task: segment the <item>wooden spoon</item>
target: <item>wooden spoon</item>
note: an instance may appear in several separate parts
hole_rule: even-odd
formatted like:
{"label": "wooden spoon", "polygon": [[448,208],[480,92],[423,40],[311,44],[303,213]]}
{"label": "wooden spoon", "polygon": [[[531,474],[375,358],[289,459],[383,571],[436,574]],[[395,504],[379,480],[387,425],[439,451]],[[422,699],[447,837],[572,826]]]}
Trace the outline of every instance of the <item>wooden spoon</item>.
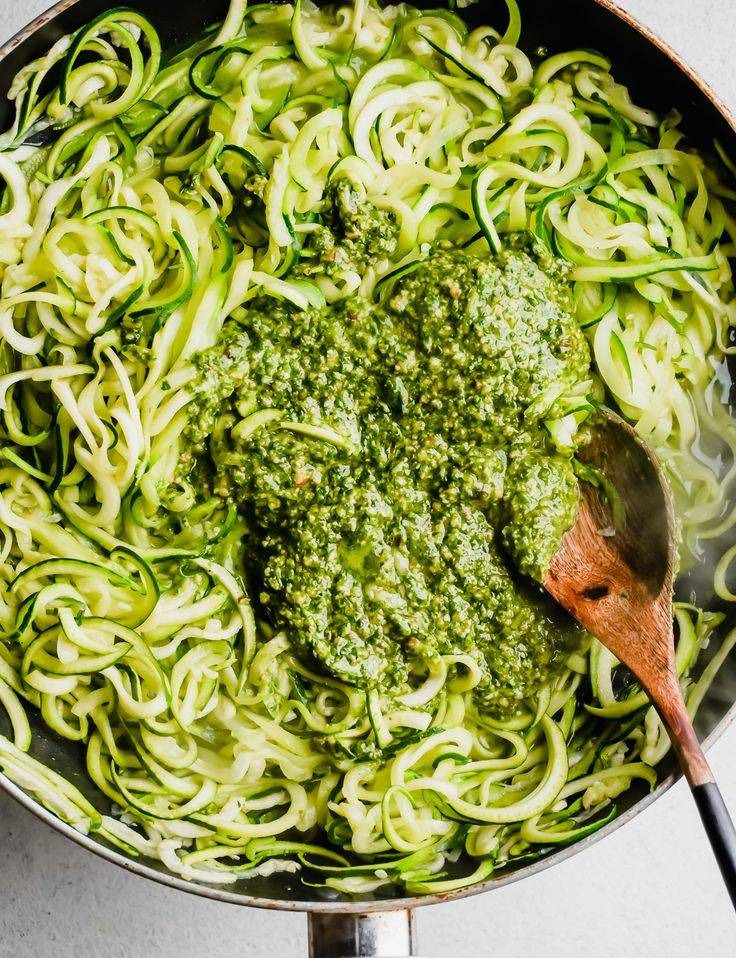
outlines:
{"label": "wooden spoon", "polygon": [[602,473],[613,495],[607,495],[590,482],[581,482],[581,496],[575,525],[565,536],[560,551],[553,557],[544,585],[553,598],[632,671],[661,716],[692,792],[732,901],[736,908],[736,831],[688,715],[675,668],[672,597],[675,556],[675,521],[671,491],[659,460],[627,423],[611,412],[600,410],[590,425],[590,439],[580,449],[578,460]]}

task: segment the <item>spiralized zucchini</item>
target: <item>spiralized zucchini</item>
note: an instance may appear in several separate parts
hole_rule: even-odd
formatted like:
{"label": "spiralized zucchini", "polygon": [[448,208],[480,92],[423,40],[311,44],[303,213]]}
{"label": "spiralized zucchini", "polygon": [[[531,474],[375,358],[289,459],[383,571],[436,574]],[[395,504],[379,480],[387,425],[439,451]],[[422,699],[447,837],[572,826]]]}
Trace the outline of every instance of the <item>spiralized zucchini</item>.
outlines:
{"label": "spiralized zucchini", "polygon": [[[736,309],[729,257],[734,256],[733,188],[686,142],[675,113],[663,119],[634,104],[602,55],[577,49],[534,62],[519,48],[520,22],[515,0],[507,0],[507,30],[468,29],[456,12],[374,4],[317,9],[310,3],[253,6],[234,0],[224,23],[164,61],[155,29],[140,13],[122,7],[105,13],[22,70],[12,87],[16,119],[0,140],[0,339],[0,702],[9,722],[0,740],[0,769],[59,817],[136,855],[155,857],[186,878],[217,884],[297,868],[306,883],[357,894],[393,882],[412,893],[447,891],[484,879],[510,861],[537,856],[592,832],[615,816],[614,799],[638,780],[651,788],[670,744],[654,709],[609,653],[594,641],[569,657],[562,674],[519,714],[503,721],[480,711],[472,691],[481,676],[468,655],[442,655],[406,688],[368,694],[312,671],[295,655],[288,637],[256,621],[240,575],[241,520],[219,502],[200,503],[192,486],[176,478],[198,353],[216,341],[223,324],[258,293],[286,299],[294,313],[354,294],[376,296],[441,238],[483,257],[502,249],[508,232],[527,231],[570,265],[578,321],[589,336],[596,371],[594,398],[608,397],[663,457],[677,495],[685,566],[733,527],[736,429],[728,415],[724,363]],[[400,227],[397,252],[360,275],[349,268],[307,280],[290,277],[331,181],[344,176]],[[693,713],[736,638],[732,631],[697,681],[691,669],[723,616],[677,604],[677,667]],[[38,710],[50,730],[84,748],[89,776],[111,804],[103,814],[61,777],[35,760],[27,709]],[[557,444],[566,445],[592,406],[584,395],[571,400],[549,427]],[[715,593],[731,602],[732,547],[717,565]],[[243,203],[244,190],[263,198],[263,205]]]}

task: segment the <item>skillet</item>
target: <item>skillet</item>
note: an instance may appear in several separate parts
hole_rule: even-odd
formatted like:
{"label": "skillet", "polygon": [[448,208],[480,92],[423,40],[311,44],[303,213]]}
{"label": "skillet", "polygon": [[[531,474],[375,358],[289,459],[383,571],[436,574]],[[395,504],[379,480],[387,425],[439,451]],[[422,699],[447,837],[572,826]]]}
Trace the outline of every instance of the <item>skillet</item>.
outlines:
{"label": "skillet", "polygon": [[[93,835],[83,835],[50,814],[27,794],[0,774],[0,787],[38,817],[85,848],[131,872],[184,891],[220,901],[258,907],[309,913],[310,955],[316,958],[412,955],[414,907],[477,894],[522,879],[574,855],[634,817],[670,787],[679,775],[672,764],[664,763],[662,783],[649,795],[634,787],[621,797],[618,816],[600,831],[572,845],[557,850],[533,862],[509,865],[485,882],[449,894],[402,897],[384,887],[372,895],[350,898],[307,888],[289,873],[256,878],[224,888],[186,881],[168,872],[163,864],[137,861]],[[552,9],[547,0],[520,0],[523,27],[522,46],[529,52],[543,46],[548,53],[582,47],[600,50],[612,59],[617,78],[629,86],[636,101],[663,113],[676,106],[693,143],[706,152],[712,152],[712,141],[717,138],[728,153],[736,156],[736,121],[711,89],[656,36],[609,0],[557,0]],[[10,121],[5,93],[18,70],[64,34],[72,31],[112,5],[104,0],[62,0],[0,47],[0,130]],[[224,13],[226,0],[213,0],[204,10],[200,0],[180,0],[170,5],[151,0],[130,0],[130,4],[145,13],[157,28],[164,48],[183,44]],[[108,802],[87,779],[81,752],[71,743],[55,737],[37,719],[31,755],[63,774],[101,809]],[[719,736],[736,715],[736,662],[726,662],[710,688],[698,716],[697,731],[707,747]],[[490,6],[484,0],[460,12],[472,27],[503,15],[503,3]],[[736,614],[732,610],[723,628],[736,626]],[[4,718],[0,717],[0,732],[6,732]],[[414,2],[418,7],[437,4]]]}

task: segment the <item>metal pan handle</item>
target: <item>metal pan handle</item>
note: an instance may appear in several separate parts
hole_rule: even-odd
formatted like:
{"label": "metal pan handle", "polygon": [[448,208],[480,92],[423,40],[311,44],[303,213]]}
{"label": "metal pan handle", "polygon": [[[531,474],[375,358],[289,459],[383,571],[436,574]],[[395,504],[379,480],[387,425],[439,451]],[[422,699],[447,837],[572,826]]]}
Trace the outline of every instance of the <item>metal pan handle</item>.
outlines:
{"label": "metal pan handle", "polygon": [[415,955],[415,940],[414,913],[409,910],[392,911],[356,914],[313,912],[308,915],[309,939],[309,958],[410,958]]}

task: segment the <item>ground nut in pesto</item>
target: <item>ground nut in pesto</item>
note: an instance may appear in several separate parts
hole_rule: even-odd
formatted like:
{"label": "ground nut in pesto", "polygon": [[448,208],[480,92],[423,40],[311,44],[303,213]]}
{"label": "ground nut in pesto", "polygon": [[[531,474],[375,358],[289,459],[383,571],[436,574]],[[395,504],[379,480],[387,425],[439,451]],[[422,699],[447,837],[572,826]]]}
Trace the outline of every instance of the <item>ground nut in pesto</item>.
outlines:
{"label": "ground nut in pesto", "polygon": [[[333,306],[302,312],[269,296],[253,300],[241,321],[229,321],[217,346],[201,355],[191,431],[209,467],[213,494],[233,501],[252,531],[248,554],[261,605],[275,627],[285,629],[298,649],[334,676],[366,688],[405,682],[413,661],[451,652],[471,653],[485,676],[478,693],[487,705],[505,711],[531,696],[575,634],[537,585],[576,512],[577,486],[571,460],[554,451],[533,407],[560,381],[572,386],[589,375],[589,351],[571,316],[568,286],[553,259],[540,263],[527,248],[511,249],[497,258],[483,259],[438,245],[378,302],[355,296]],[[313,274],[347,260],[363,268],[394,245],[394,231],[386,215],[358,203],[345,183],[332,192],[332,204],[299,269]]]}

